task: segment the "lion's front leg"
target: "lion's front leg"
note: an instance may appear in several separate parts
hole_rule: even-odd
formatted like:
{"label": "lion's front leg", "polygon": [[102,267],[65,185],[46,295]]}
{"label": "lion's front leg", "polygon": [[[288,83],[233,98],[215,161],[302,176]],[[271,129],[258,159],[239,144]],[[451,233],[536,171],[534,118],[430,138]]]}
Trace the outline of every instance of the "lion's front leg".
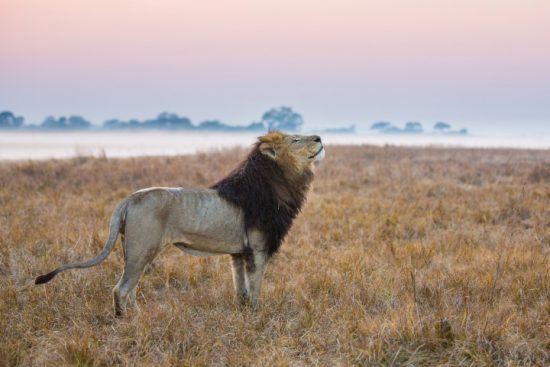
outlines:
{"label": "lion's front leg", "polygon": [[234,285],[236,296],[240,303],[246,303],[248,296],[245,275],[245,266],[244,255],[239,254],[232,255],[232,272]]}
{"label": "lion's front leg", "polygon": [[245,270],[246,282],[248,286],[249,301],[252,306],[256,307],[260,296],[261,284],[266,269],[267,263],[267,254],[263,251],[254,251],[245,255]]}

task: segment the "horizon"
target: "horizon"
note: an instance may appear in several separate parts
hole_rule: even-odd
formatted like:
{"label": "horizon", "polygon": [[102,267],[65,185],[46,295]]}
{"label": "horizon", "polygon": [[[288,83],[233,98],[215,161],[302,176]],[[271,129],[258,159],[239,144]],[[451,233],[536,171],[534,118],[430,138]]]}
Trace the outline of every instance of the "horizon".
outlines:
{"label": "horizon", "polygon": [[419,1],[329,1],[322,4],[312,1],[265,3],[238,0],[219,4],[213,1],[195,3],[164,0],[155,2],[122,0],[117,2],[56,0],[46,3],[36,0],[21,2],[2,0],[0,6],[7,17],[0,25],[0,37],[6,57],[0,58],[0,108],[25,117],[28,124],[39,123],[47,116],[80,115],[98,125],[109,119],[153,118],[164,110],[188,117],[195,122],[216,119],[231,125],[242,125],[258,121],[264,110],[287,104],[303,115],[308,130],[355,125],[364,130],[377,121],[389,121],[401,127],[408,121],[418,121],[428,128],[439,120],[478,134],[550,134],[550,24],[545,18],[550,12],[550,3],[541,0],[465,2],[427,0]]}
{"label": "horizon", "polygon": [[306,125],[303,130],[304,122],[300,113],[287,106],[281,106],[264,112],[262,118],[247,124],[231,125],[218,120],[193,121],[186,116],[164,111],[152,118],[127,120],[113,119],[106,120],[101,123],[95,123],[80,115],[58,116],[49,115],[40,123],[26,121],[24,116],[18,115],[8,110],[0,111],[0,131],[69,131],[74,130],[87,131],[104,130],[111,131],[134,130],[153,130],[239,132],[252,131],[257,132],[273,130],[292,132],[342,133],[349,134],[364,133],[368,132],[386,134],[421,134],[452,135],[456,134],[469,135],[468,129],[455,126],[442,121],[435,122],[432,126],[416,121],[408,121],[402,126],[389,121],[377,121],[369,124],[323,127],[312,128]]}

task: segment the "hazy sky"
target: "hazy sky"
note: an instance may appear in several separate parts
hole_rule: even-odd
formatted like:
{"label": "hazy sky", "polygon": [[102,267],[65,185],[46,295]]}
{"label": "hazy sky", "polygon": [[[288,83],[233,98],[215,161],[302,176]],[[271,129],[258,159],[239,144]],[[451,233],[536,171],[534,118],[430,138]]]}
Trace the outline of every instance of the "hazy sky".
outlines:
{"label": "hazy sky", "polygon": [[504,133],[528,131],[550,133],[550,0],[544,0],[275,0],[216,0],[183,1],[179,0],[0,0],[0,110],[8,109],[25,116],[28,122],[39,122],[47,115],[80,114],[98,124],[109,118],[153,117],[163,110],[189,116],[195,122],[216,117],[228,123],[240,124],[258,120],[262,112],[273,106],[289,105],[302,113],[309,128],[347,124],[366,126],[377,120],[388,120],[398,124],[414,119],[430,126],[439,119],[483,134],[492,128]]}

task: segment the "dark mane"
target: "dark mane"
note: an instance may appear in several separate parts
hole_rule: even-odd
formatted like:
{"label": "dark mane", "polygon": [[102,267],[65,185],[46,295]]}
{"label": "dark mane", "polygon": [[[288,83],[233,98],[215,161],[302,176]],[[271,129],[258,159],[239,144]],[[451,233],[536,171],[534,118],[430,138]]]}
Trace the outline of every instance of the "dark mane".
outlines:
{"label": "dark mane", "polygon": [[269,256],[273,255],[279,248],[293,221],[298,214],[305,200],[306,193],[313,178],[312,170],[308,169],[301,173],[283,170],[274,160],[261,153],[256,145],[247,158],[233,171],[226,177],[211,187],[216,190],[222,198],[243,209],[246,230],[256,228],[262,231],[266,237],[266,245]]}

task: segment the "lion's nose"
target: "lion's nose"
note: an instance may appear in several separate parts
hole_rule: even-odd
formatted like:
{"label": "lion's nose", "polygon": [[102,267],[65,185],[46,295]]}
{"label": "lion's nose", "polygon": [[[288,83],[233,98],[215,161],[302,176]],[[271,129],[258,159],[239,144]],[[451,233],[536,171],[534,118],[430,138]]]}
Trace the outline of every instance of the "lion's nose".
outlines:
{"label": "lion's nose", "polygon": [[313,141],[316,142],[320,143],[321,141],[321,140],[320,136],[314,135],[313,137]]}

